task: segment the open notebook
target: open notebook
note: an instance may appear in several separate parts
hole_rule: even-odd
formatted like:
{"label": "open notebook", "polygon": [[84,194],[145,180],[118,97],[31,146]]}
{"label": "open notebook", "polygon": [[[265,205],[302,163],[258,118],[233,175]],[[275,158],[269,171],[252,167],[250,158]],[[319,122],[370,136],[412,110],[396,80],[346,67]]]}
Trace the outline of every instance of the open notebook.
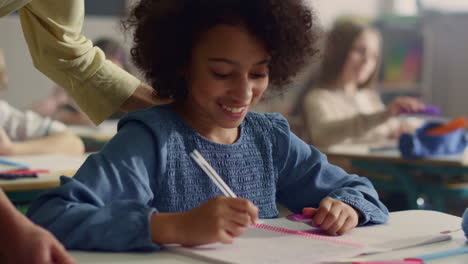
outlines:
{"label": "open notebook", "polygon": [[327,236],[318,234],[317,230],[312,229],[305,224],[292,222],[283,218],[268,221],[269,225],[263,224],[257,224],[247,230],[245,234],[237,238],[233,244],[213,244],[196,247],[169,246],[168,250],[180,254],[196,258],[213,263],[243,263],[247,264],[252,263],[315,263],[352,257],[368,251],[365,245],[353,242],[342,240],[337,237]]}
{"label": "open notebook", "polygon": [[450,239],[451,235],[437,234],[431,234],[394,239],[387,239],[378,243],[372,242],[366,245],[337,236],[329,236],[319,229],[311,227],[303,223],[290,221],[284,218],[267,220],[268,224],[257,224],[247,230],[245,234],[237,238],[233,244],[213,244],[196,247],[169,246],[168,250],[183,255],[214,263],[310,263],[328,262],[351,258],[363,254],[369,254],[395,250],[444,241]]}

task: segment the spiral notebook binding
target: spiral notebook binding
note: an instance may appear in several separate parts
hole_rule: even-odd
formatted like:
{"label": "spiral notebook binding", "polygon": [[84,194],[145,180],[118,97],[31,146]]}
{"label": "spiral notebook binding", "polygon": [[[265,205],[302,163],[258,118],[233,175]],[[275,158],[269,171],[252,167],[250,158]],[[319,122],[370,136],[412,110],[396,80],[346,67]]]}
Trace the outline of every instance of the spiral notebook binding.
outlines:
{"label": "spiral notebook binding", "polygon": [[263,224],[255,224],[254,227],[267,230],[286,234],[295,235],[324,241],[341,244],[349,245],[357,247],[365,247],[365,245],[356,242],[352,242],[339,239],[331,237],[314,234],[309,233],[302,231],[293,230],[279,227]]}

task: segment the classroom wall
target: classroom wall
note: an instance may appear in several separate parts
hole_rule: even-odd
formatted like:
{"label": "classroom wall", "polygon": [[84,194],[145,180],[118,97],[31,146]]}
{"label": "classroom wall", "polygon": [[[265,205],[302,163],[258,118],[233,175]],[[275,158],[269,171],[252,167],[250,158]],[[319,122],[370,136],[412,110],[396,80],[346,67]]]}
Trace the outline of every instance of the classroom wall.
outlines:
{"label": "classroom wall", "polygon": [[450,14],[436,13],[426,15],[424,19],[425,43],[426,52],[424,60],[423,96],[425,100],[441,107],[444,116],[451,117],[455,117],[461,115],[468,116],[468,77],[466,69],[468,64],[468,36],[466,28],[468,27],[468,12]]}
{"label": "classroom wall", "polygon": [[340,0],[307,0],[314,8],[321,22],[325,29],[330,28],[336,18],[343,15],[352,15],[365,17],[372,18],[376,18],[381,11],[385,6],[381,4],[390,1],[388,0]]}
{"label": "classroom wall", "polygon": [[[53,88],[54,84],[37,70],[33,66],[22,32],[18,16],[14,15],[10,15],[1,19],[0,26],[0,31],[3,35],[0,39],[0,46],[4,51],[6,58],[8,74],[10,86],[8,90],[4,91],[0,91],[0,98],[6,100],[15,106],[23,109],[28,107],[32,101],[39,99],[48,94]],[[84,23],[83,32],[88,38],[93,39],[100,37],[110,37],[119,40],[126,41],[115,18],[109,17],[103,17],[87,16]]]}

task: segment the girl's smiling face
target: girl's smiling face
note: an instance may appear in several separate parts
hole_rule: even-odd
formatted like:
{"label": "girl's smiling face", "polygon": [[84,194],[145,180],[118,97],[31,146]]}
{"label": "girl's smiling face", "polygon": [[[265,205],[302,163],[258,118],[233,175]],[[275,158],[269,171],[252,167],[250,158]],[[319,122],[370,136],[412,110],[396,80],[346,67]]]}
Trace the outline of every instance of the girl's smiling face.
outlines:
{"label": "girl's smiling face", "polygon": [[[185,73],[188,87],[188,96],[182,107],[184,119],[197,131],[210,139],[222,137],[222,133],[237,133],[237,129],[245,117],[250,108],[258,102],[267,88],[269,81],[269,63],[270,57],[262,43],[242,26],[226,25],[222,24],[213,27],[201,34],[200,38],[193,48],[191,60]],[[219,135],[213,137],[213,133]]]}

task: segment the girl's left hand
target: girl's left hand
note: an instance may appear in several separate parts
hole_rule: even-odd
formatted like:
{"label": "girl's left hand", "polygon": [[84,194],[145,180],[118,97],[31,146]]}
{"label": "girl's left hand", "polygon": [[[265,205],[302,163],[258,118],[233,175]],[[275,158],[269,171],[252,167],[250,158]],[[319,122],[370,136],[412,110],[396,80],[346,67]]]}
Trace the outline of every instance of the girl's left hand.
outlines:
{"label": "girl's left hand", "polygon": [[353,228],[357,226],[359,218],[359,213],[354,208],[347,204],[338,200],[329,197],[325,197],[320,203],[319,208],[315,209],[311,208],[303,208],[303,214],[313,216],[312,219],[313,223],[318,226],[326,232],[331,235],[341,235]]}

